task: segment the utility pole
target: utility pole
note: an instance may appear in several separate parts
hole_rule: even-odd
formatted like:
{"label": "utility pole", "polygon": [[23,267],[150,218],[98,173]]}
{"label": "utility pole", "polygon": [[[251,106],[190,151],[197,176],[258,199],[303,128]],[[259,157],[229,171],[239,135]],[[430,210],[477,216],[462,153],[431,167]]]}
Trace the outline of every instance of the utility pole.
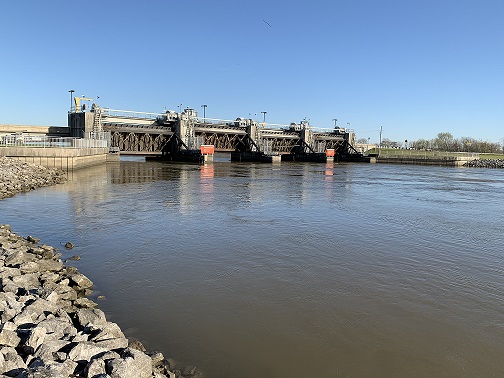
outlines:
{"label": "utility pole", "polygon": [[73,104],[73,93],[76,92],[72,89],[68,91],[70,94],[71,101],[70,104],[70,111],[72,110]]}
{"label": "utility pole", "polygon": [[202,105],[204,112],[204,118],[203,120],[205,124],[206,122],[206,111],[207,105],[205,104],[206,105]]}
{"label": "utility pole", "polygon": [[265,111],[260,112],[263,114],[263,126],[267,125],[265,123],[265,119],[267,112]]}

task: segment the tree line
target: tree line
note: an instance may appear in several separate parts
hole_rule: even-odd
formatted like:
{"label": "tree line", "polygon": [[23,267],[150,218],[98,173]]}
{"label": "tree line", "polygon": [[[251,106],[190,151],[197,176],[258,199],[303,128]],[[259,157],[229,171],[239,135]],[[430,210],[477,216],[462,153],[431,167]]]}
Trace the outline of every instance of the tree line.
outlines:
{"label": "tree line", "polygon": [[[469,137],[454,138],[452,134],[448,132],[442,132],[438,134],[436,138],[430,140],[424,139],[413,141],[396,142],[385,138],[382,140],[381,147],[390,148],[410,148],[420,150],[436,150],[454,152],[496,153],[504,153],[504,137],[502,144],[479,140]],[[359,143],[368,143],[367,139],[362,138],[357,141]]]}

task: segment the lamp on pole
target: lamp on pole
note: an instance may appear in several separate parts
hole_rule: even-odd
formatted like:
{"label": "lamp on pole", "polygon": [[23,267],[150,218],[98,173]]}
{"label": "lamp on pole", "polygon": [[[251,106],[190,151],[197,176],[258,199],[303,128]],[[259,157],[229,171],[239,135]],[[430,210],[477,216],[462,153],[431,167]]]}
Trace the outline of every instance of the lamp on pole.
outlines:
{"label": "lamp on pole", "polygon": [[207,105],[205,104],[203,105],[202,105],[204,112],[204,123],[207,121],[205,121],[206,119],[206,111]]}
{"label": "lamp on pole", "polygon": [[260,112],[263,114],[263,126],[265,126],[265,121],[266,113],[268,112],[265,111]]}
{"label": "lamp on pole", "polygon": [[179,106],[179,113],[182,113],[182,105],[184,104],[180,103]]}
{"label": "lamp on pole", "polygon": [[337,127],[337,123],[338,119],[333,119],[335,128]]}
{"label": "lamp on pole", "polygon": [[72,110],[73,102],[73,93],[76,92],[72,89],[68,91],[70,94],[71,101],[70,104],[70,111]]}

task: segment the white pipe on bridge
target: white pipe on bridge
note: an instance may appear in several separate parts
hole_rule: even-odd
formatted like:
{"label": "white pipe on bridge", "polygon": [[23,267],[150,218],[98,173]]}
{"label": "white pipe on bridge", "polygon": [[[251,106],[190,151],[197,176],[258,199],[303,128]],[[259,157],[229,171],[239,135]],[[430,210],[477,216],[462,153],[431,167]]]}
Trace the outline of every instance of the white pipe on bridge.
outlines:
{"label": "white pipe on bridge", "polygon": [[[103,116],[108,117],[122,117],[120,116],[135,118],[142,118],[151,119],[155,120],[157,117],[165,115],[165,113],[141,112],[137,111],[123,110],[112,109],[106,108],[102,108]],[[232,120],[223,119],[205,118],[198,117],[198,121],[204,123],[221,124],[232,123],[236,122],[236,119]],[[256,121],[258,126],[265,128],[269,127],[275,129],[285,128],[289,128],[291,124],[278,124],[258,122]],[[320,128],[312,126],[307,126],[307,129],[316,132],[333,132],[335,128]]]}
{"label": "white pipe on bridge", "polygon": [[[135,111],[121,110],[105,108],[102,108],[102,112],[103,116],[114,116],[118,117],[122,116],[134,118],[146,118],[151,119],[149,118],[155,119],[159,116],[161,116],[165,114],[163,113],[141,112]],[[139,115],[136,117],[132,116],[134,115]]]}

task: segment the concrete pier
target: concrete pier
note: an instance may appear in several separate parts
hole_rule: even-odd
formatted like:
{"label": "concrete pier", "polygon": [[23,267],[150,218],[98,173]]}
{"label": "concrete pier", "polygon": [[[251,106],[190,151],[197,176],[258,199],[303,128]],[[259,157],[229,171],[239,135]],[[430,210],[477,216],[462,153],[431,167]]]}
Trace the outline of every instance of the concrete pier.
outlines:
{"label": "concrete pier", "polygon": [[214,155],[203,155],[203,162],[206,163],[210,163],[214,161]]}
{"label": "concrete pier", "polygon": [[244,151],[246,152],[231,152],[231,161],[235,162],[251,162],[272,163],[280,163],[282,159],[281,155],[267,155],[260,152],[250,152]]}

